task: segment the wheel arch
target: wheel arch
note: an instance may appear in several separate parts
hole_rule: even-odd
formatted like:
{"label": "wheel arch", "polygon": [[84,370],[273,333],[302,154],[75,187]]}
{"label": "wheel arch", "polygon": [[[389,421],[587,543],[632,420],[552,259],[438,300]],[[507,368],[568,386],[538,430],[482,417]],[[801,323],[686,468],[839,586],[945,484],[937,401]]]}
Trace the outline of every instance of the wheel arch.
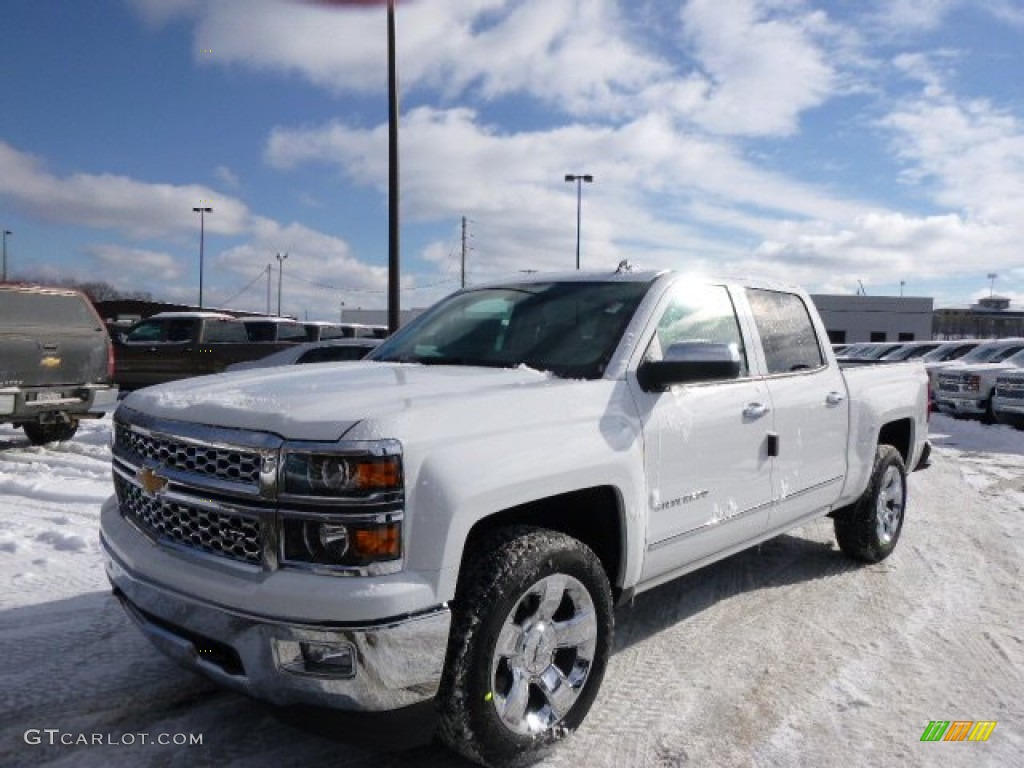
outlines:
{"label": "wheel arch", "polygon": [[910,456],[914,442],[914,427],[912,419],[906,418],[886,423],[880,428],[877,445],[890,445],[899,452],[905,465],[909,465]]}
{"label": "wheel arch", "polygon": [[478,543],[496,530],[513,526],[529,526],[561,532],[587,545],[596,555],[606,573],[615,601],[621,597],[626,555],[626,528],[624,504],[619,488],[606,485],[581,489],[534,500],[501,510],[477,521],[467,535],[460,566],[460,575],[464,572],[467,561],[477,550]]}

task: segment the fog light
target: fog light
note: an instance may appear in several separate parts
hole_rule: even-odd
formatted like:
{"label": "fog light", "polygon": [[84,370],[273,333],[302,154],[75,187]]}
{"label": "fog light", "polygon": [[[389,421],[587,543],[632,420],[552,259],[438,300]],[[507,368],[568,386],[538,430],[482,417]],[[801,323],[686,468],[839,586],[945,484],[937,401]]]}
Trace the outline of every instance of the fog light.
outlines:
{"label": "fog light", "polygon": [[355,676],[355,654],[354,649],[349,643],[334,644],[307,642],[299,642],[305,672],[336,677],[350,678]]}

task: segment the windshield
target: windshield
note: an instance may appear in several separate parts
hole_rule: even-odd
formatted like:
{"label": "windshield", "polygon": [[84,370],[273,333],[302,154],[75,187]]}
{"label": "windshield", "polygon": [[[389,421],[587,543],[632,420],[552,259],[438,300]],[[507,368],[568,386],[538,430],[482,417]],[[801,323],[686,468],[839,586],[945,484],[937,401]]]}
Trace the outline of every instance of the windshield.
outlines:
{"label": "windshield", "polygon": [[528,366],[566,378],[596,379],[602,375],[618,344],[624,330],[649,287],[649,282],[577,282],[529,283],[463,291],[443,301],[389,339],[368,357],[372,360],[429,364],[504,367]]}
{"label": "windshield", "polygon": [[965,364],[980,363],[988,362],[996,355],[1004,350],[1005,347],[995,346],[981,345],[959,359]]}

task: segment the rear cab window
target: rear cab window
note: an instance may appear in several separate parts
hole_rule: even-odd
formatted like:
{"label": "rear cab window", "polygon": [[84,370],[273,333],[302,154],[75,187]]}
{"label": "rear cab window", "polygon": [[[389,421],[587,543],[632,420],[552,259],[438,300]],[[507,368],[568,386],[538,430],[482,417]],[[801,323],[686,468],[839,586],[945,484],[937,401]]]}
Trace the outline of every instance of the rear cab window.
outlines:
{"label": "rear cab window", "polygon": [[761,339],[768,375],[776,375],[821,369],[825,364],[820,342],[807,307],[799,295],[780,291],[746,288],[746,293],[756,327]]}
{"label": "rear cab window", "polygon": [[7,325],[25,325],[56,328],[93,328],[100,327],[97,318],[90,309],[84,297],[80,295],[41,291],[3,290],[0,294],[0,323]]}

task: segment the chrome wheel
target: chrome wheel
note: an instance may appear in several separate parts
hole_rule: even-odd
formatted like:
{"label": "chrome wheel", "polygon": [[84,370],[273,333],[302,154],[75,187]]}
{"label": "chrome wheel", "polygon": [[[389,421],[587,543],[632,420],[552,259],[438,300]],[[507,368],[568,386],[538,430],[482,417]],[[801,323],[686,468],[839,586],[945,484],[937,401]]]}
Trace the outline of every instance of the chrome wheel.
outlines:
{"label": "chrome wheel", "polygon": [[876,510],[876,524],[877,536],[880,542],[885,545],[890,544],[899,531],[903,515],[905,499],[905,491],[903,477],[898,468],[890,465],[886,470],[881,483],[877,497]]}
{"label": "chrome wheel", "polygon": [[491,664],[491,697],[500,720],[506,728],[519,735],[535,734],[549,729],[564,719],[583,691],[593,663],[598,640],[598,621],[591,595],[580,581],[569,575],[557,573],[541,579],[524,592],[507,616],[498,635]]}

